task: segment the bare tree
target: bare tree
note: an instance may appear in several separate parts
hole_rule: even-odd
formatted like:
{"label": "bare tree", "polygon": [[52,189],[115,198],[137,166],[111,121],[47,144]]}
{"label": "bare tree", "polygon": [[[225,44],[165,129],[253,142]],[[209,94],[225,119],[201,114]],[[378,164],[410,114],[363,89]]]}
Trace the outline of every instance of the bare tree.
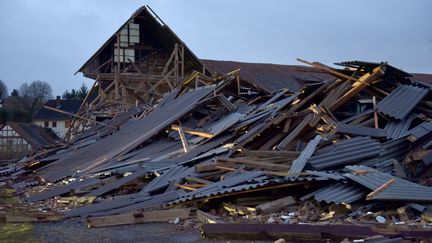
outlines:
{"label": "bare tree", "polygon": [[49,99],[52,97],[52,89],[50,85],[45,81],[37,80],[38,81],[34,81],[29,84],[26,83],[22,84],[19,90],[19,94],[26,100],[28,105],[28,109],[32,114],[39,108]]}
{"label": "bare tree", "polygon": [[0,100],[2,100],[7,97],[8,94],[7,87],[3,81],[1,79],[0,81]]}

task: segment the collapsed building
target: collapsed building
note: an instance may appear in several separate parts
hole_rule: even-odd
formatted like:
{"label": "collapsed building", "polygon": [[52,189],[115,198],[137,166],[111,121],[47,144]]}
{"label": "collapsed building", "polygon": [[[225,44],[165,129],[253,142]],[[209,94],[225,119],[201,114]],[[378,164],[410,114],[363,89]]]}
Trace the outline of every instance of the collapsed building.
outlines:
{"label": "collapsed building", "polygon": [[[142,7],[79,70],[86,76],[96,80],[81,108],[69,144],[40,150],[27,159],[0,169],[1,181],[22,195],[28,206],[28,221],[58,220],[75,217],[85,218],[90,227],[97,227],[136,223],[173,221],[194,219],[196,224],[202,224],[204,236],[237,238],[260,237],[313,240],[362,239],[378,235],[396,241],[431,238],[432,170],[432,118],[431,75],[413,75],[383,62],[350,61],[338,63],[341,68],[333,68],[317,62],[300,61],[308,66],[256,64],[198,59],[186,46],[149,8]],[[13,216],[6,214],[5,220],[13,221]],[[375,228],[376,223],[389,228]],[[47,213],[38,213],[42,207]]]}

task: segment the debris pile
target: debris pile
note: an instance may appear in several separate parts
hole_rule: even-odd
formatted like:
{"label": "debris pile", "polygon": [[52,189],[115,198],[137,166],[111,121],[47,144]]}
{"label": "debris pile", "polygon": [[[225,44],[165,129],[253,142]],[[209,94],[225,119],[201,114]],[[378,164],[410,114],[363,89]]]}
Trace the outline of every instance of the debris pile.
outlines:
{"label": "debris pile", "polygon": [[[272,94],[240,86],[237,71],[211,78],[199,73],[194,73],[161,99],[155,107],[140,104],[108,121],[99,123],[75,138],[71,145],[40,151],[27,159],[0,169],[1,181],[21,193],[29,208],[35,212],[59,213],[62,218],[83,217],[93,227],[150,222],[164,222],[181,223],[186,227],[203,227],[204,235],[211,237],[259,237],[256,232],[267,232],[266,236],[290,239],[362,239],[379,235],[399,239],[431,237],[432,207],[431,167],[432,159],[432,99],[429,85],[411,79],[411,75],[384,63],[371,63],[356,61],[338,63],[344,69],[335,69],[320,63],[311,63],[299,60],[335,77],[323,82],[310,82],[301,91],[294,93],[284,89]],[[391,227],[391,232],[382,226]]]}

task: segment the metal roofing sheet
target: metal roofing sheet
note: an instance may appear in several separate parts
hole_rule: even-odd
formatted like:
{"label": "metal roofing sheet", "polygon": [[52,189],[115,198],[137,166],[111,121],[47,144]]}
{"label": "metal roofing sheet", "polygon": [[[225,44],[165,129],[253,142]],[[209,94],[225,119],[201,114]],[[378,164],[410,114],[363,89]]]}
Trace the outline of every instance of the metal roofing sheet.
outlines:
{"label": "metal roofing sheet", "polygon": [[44,200],[53,197],[66,194],[70,192],[71,190],[75,190],[81,188],[91,185],[93,185],[101,183],[100,179],[94,178],[89,178],[79,181],[74,181],[66,185],[62,186],[58,186],[52,189],[36,194],[32,195],[26,199],[26,200],[30,202],[34,202]]}
{"label": "metal roofing sheet", "polygon": [[432,131],[432,122],[424,122],[419,125],[411,129],[407,132],[409,135],[413,135],[417,138],[420,138],[426,135]]}
{"label": "metal roofing sheet", "polygon": [[413,116],[408,116],[402,120],[398,121],[399,120],[392,120],[387,123],[384,129],[386,130],[388,140],[389,139],[395,139],[400,138],[406,135],[411,123],[415,117],[415,115],[411,115]]}
{"label": "metal roofing sheet", "polygon": [[[48,180],[55,181],[65,176],[70,175],[78,171],[82,174],[95,167],[107,162],[118,155],[127,153],[132,150],[137,146],[153,136],[182,116],[197,106],[199,101],[205,97],[214,90],[214,86],[208,86],[201,88],[186,93],[179,96],[167,103],[159,106],[141,120],[132,121],[113,135],[105,138],[98,142],[78,150],[71,154],[53,163],[48,167],[38,172]],[[169,96],[173,96],[177,92],[173,92]]]}
{"label": "metal roofing sheet", "polygon": [[144,201],[152,199],[151,197],[134,194],[130,194],[132,195],[122,196],[116,197],[108,200],[104,200],[100,202],[93,204],[79,207],[63,212],[63,215],[67,218],[79,216],[84,216],[100,212],[108,211],[114,209],[127,206]]}
{"label": "metal roofing sheet", "polygon": [[410,148],[410,142],[404,137],[403,136],[402,138],[391,140],[380,145],[382,149],[378,157],[363,161],[365,163],[371,162],[372,163],[378,163],[385,160],[394,159],[401,161],[405,158]]}
{"label": "metal roofing sheet", "polygon": [[386,137],[387,135],[386,130],[377,128],[364,127],[360,126],[353,125],[341,123],[339,121],[336,128],[337,132],[342,133],[364,136],[379,137]]}
{"label": "metal roofing sheet", "polygon": [[386,97],[377,104],[377,108],[379,112],[390,117],[397,119],[404,119],[427,94],[430,90],[423,88],[410,85],[400,85],[395,89]]}
{"label": "metal roofing sheet", "polygon": [[308,143],[308,144],[305,148],[301,153],[299,157],[293,161],[292,165],[288,173],[300,173],[304,168],[306,164],[308,159],[312,156],[315,150],[322,138],[320,135],[316,135],[316,137]]}
{"label": "metal roofing sheet", "polygon": [[307,176],[303,176],[301,177],[292,177],[283,179],[275,178],[268,178],[264,180],[258,181],[260,180],[253,179],[247,182],[242,184],[229,187],[225,187],[213,186],[206,189],[208,190],[203,190],[198,193],[191,192],[184,195],[177,200],[170,203],[171,204],[175,204],[202,198],[207,198],[213,196],[221,195],[244,191],[263,187],[273,185],[285,183],[291,184],[292,183],[312,181],[318,181],[329,180],[325,177]]}
{"label": "metal roofing sheet", "polygon": [[344,184],[342,183],[337,183],[324,187],[301,198],[301,200],[306,200],[312,197],[318,201],[324,201],[327,203],[334,203],[338,204],[343,203],[351,203],[361,199],[365,197],[366,195],[365,191],[357,186]]}
{"label": "metal roofing sheet", "polygon": [[313,171],[307,170],[306,173],[311,175],[315,175],[316,176],[330,179],[337,180],[345,179],[345,177],[344,177],[338,173],[334,172],[330,172],[330,173],[322,171]]}
{"label": "metal roofing sheet", "polygon": [[131,212],[140,209],[162,205],[175,200],[181,195],[185,193],[182,191],[172,191],[170,192],[166,192],[162,194],[156,195],[149,198],[140,202],[137,202],[123,207],[119,207],[111,210],[102,212],[98,214],[90,214],[93,215],[101,216],[104,215],[109,215],[127,212]]}
{"label": "metal roofing sheet", "polygon": [[359,164],[359,165],[368,166],[373,168],[381,172],[388,173],[389,173],[393,172],[394,168],[395,168],[394,163],[398,161],[394,159],[387,159],[389,160],[384,160],[380,161],[376,160],[371,160],[360,163]]}
{"label": "metal roofing sheet", "polygon": [[381,146],[379,142],[370,138],[366,137],[361,139],[350,139],[344,142],[343,142],[342,146],[334,146],[332,151],[316,155],[311,157],[308,161],[312,166],[318,169],[322,169],[329,168],[342,165],[355,163],[367,158],[376,157],[381,151]]}
{"label": "metal roofing sheet", "polygon": [[177,181],[181,179],[194,173],[194,169],[192,166],[191,168],[182,166],[174,166],[169,169],[163,172],[163,174],[155,178],[150,182],[142,189],[140,193],[149,193],[160,189],[167,186],[171,182]]}
{"label": "metal roofing sheet", "polygon": [[139,169],[135,171],[131,174],[122,178],[121,178],[103,186],[99,187],[99,188],[92,191],[85,195],[86,196],[99,196],[118,188],[140,177],[144,176],[147,172],[148,171],[143,168],[139,168]]}
{"label": "metal roofing sheet", "polygon": [[363,174],[359,175],[348,173],[344,176],[372,190],[375,190],[390,180],[395,178],[395,182],[372,198],[374,200],[392,200],[411,201],[415,201],[432,202],[432,187],[423,186],[403,179],[392,176],[392,175],[376,171],[374,172],[370,172]]}

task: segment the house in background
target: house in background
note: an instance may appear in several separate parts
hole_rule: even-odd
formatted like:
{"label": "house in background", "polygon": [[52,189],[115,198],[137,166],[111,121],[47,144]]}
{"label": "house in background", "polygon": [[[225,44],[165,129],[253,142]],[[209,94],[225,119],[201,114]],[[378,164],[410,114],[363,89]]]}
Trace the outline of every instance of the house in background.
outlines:
{"label": "house in background", "polygon": [[[43,108],[34,116],[33,121],[35,124],[45,128],[51,128],[55,133],[58,137],[63,138],[67,132],[71,124],[73,117],[70,115],[44,108]],[[67,99],[61,99],[58,95],[56,99],[48,100],[45,105],[65,112],[75,114],[79,109],[83,100]]]}
{"label": "house in background", "polygon": [[0,127],[0,161],[8,161],[17,160],[33,152],[38,149],[45,147],[62,143],[62,141],[52,130],[47,128],[43,128],[34,124],[26,123],[7,123]]}

